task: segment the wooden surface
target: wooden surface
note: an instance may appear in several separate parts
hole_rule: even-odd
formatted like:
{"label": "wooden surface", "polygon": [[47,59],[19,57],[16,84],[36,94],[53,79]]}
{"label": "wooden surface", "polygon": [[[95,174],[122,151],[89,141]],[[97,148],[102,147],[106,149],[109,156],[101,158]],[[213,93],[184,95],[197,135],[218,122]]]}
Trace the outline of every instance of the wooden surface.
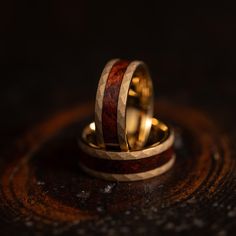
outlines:
{"label": "wooden surface", "polygon": [[1,220],[4,226],[0,231],[6,234],[15,233],[24,235],[38,232],[39,235],[46,233],[54,234],[97,235],[156,235],[160,232],[164,235],[183,233],[194,235],[233,235],[235,228],[236,204],[235,158],[233,155],[229,137],[222,135],[220,131],[206,115],[189,107],[178,106],[164,101],[159,101],[157,108],[162,119],[167,120],[173,124],[177,133],[177,137],[175,145],[177,156],[176,165],[167,173],[154,179],[132,183],[116,183],[104,181],[87,176],[78,168],[78,159],[84,154],[78,149],[77,140],[81,127],[93,117],[93,104],[80,104],[74,107],[55,114],[28,130],[16,143],[9,146],[1,163],[1,190],[0,194],[1,204]]}

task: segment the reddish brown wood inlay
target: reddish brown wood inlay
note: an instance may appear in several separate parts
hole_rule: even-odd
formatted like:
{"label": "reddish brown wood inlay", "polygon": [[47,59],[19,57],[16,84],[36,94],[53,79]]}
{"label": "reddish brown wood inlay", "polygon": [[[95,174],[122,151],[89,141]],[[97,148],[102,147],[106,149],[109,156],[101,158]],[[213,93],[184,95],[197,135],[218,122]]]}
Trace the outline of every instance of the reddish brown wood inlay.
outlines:
{"label": "reddish brown wood inlay", "polygon": [[153,156],[146,158],[135,160],[111,160],[95,158],[90,156],[81,156],[80,162],[89,168],[94,170],[108,173],[121,174],[127,174],[143,172],[151,170],[159,167],[163,165],[169,161],[172,157],[173,153],[173,149],[172,147],[158,155]]}
{"label": "reddish brown wood inlay", "polygon": [[113,67],[111,70],[107,81],[103,99],[102,123],[103,131],[104,143],[111,143],[118,144],[117,127],[117,111],[118,101],[121,83],[122,83],[123,77],[128,65],[129,65],[129,61],[118,61]]}

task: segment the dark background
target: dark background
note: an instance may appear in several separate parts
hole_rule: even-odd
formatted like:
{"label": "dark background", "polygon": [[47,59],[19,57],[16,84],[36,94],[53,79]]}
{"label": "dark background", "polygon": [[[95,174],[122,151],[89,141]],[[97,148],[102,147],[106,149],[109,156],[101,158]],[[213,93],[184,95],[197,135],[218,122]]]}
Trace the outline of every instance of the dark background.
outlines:
{"label": "dark background", "polygon": [[24,130],[28,124],[40,119],[44,115],[67,106],[71,106],[79,101],[94,99],[98,80],[103,67],[108,60],[115,57],[144,60],[149,66],[155,82],[156,95],[165,97],[176,102],[184,103],[194,106],[199,106],[215,112],[230,112],[232,116],[235,94],[235,71],[236,39],[235,35],[236,21],[235,8],[223,5],[201,8],[188,6],[184,4],[168,5],[160,4],[160,1],[136,1],[132,2],[110,1],[105,2],[97,1],[2,1],[0,5],[0,60],[1,82],[0,90],[1,118],[2,123],[0,132],[2,137],[9,136],[10,140],[18,128]]}

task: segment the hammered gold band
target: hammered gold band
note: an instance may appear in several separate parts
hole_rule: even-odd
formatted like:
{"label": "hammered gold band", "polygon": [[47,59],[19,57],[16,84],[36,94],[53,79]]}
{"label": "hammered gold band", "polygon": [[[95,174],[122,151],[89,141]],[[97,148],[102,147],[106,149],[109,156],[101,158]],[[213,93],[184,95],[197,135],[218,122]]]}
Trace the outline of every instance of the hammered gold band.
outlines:
{"label": "hammered gold band", "polygon": [[82,155],[79,163],[82,169],[89,174],[98,177],[108,180],[125,181],[135,181],[150,178],[161,174],[169,170],[174,163],[175,157],[173,146],[174,140],[174,133],[172,129],[159,120],[153,118],[151,131],[147,142],[147,146],[141,150],[127,151],[128,152],[113,150],[105,150],[99,147],[97,144],[95,132],[96,132],[94,123],[92,123],[86,127],[83,131],[81,140],[79,142],[80,147],[87,156]]}
{"label": "hammered gold band", "polygon": [[117,59],[108,62],[103,71],[100,79],[97,91],[95,107],[95,121],[98,146],[104,149],[107,148],[119,149],[123,151],[142,149],[145,145],[149,136],[151,125],[151,121],[153,114],[153,88],[151,78],[145,64],[141,61],[135,61],[131,62]]}

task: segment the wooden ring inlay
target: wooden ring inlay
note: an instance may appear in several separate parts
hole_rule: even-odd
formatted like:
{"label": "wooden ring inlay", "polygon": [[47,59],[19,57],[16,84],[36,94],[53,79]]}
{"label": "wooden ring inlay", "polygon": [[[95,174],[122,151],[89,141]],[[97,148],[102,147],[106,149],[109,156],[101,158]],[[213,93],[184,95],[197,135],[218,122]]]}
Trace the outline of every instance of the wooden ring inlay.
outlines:
{"label": "wooden ring inlay", "polygon": [[120,89],[125,72],[129,64],[129,61],[119,60],[121,61],[116,62],[112,68],[110,72],[107,80],[103,99],[102,120],[102,125],[104,141],[107,144],[117,144],[119,143],[117,131],[117,111],[119,95]]}
{"label": "wooden ring inlay", "polygon": [[142,159],[134,160],[111,160],[95,158],[91,156],[81,156],[80,162],[85,166],[89,168],[90,169],[95,170],[101,172],[119,174],[130,174],[144,172],[152,170],[162,166],[168,162],[172,157],[174,152],[173,147],[172,147],[158,155],[153,156]]}

